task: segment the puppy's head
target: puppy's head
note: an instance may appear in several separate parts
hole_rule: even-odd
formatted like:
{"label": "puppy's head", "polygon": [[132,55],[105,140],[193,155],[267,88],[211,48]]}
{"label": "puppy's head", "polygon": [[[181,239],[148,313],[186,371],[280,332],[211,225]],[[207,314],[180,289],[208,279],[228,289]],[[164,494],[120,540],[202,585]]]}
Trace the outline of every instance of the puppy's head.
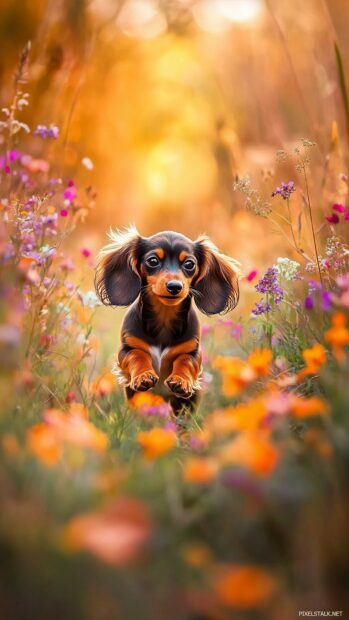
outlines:
{"label": "puppy's head", "polygon": [[110,234],[111,242],[101,251],[99,263],[97,267],[95,283],[97,292],[102,302],[108,305],[126,306],[132,303],[143,289],[147,294],[166,306],[176,306],[189,296],[193,296],[199,309],[206,314],[224,313],[236,307],[239,295],[238,284],[238,268],[236,262],[220,253],[207,237],[200,237],[195,242],[178,233],[166,231],[147,238],[141,237],[135,228],[130,228],[123,232],[114,232]]}

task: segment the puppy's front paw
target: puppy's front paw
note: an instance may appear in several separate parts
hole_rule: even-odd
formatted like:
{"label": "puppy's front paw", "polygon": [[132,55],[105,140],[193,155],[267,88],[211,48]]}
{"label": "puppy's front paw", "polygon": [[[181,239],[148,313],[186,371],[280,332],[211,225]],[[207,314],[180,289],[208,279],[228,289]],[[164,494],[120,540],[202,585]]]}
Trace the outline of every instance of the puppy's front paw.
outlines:
{"label": "puppy's front paw", "polygon": [[132,390],[136,391],[140,391],[140,392],[149,390],[155,386],[159,378],[154,372],[148,371],[142,373],[138,375],[130,382],[130,386]]}
{"label": "puppy's front paw", "polygon": [[170,390],[177,396],[184,398],[190,398],[193,393],[193,383],[185,379],[178,375],[173,374],[164,382]]}

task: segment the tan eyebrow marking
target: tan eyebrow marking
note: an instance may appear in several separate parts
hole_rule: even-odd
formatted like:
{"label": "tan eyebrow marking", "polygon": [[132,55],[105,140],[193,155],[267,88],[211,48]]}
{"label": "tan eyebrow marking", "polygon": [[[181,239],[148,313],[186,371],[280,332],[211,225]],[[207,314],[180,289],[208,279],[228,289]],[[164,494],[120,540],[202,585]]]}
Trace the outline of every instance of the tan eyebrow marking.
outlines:
{"label": "tan eyebrow marking", "polygon": [[182,262],[184,261],[187,255],[188,254],[184,251],[181,251],[179,254],[179,261]]}
{"label": "tan eyebrow marking", "polygon": [[161,248],[156,248],[154,251],[156,255],[157,255],[160,260],[162,260],[164,258],[165,254],[164,250]]}

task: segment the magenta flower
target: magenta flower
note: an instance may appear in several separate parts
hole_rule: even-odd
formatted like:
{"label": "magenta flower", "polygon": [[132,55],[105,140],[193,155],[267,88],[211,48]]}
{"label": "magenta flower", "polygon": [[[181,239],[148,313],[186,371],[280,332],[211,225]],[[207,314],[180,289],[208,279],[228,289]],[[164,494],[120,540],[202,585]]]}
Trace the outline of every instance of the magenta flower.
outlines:
{"label": "magenta flower", "polygon": [[338,224],[340,220],[339,221],[339,216],[335,213],[334,213],[329,216],[326,217],[326,220],[331,224]]}
{"label": "magenta flower", "polygon": [[61,209],[60,214],[63,217],[67,217],[68,215],[68,210],[64,208],[65,209]]}
{"label": "magenta flower", "polygon": [[85,248],[84,247],[81,251],[82,255],[86,258],[89,258],[91,255],[91,253],[89,249]]}
{"label": "magenta flower", "polygon": [[258,272],[254,269],[255,270],[250,271],[248,275],[246,277],[247,281],[252,282],[256,276]]}
{"label": "magenta flower", "polygon": [[345,206],[341,204],[336,203],[332,205],[332,210],[342,214],[347,212],[345,211],[347,211]]}

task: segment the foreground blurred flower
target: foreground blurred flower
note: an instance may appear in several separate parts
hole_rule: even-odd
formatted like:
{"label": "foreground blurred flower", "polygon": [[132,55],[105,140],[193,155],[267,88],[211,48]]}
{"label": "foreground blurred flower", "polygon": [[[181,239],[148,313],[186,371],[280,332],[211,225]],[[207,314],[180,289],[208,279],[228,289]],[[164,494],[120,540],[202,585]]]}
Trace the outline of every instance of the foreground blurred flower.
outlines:
{"label": "foreground blurred flower", "polygon": [[89,513],[76,516],[65,526],[62,540],[64,548],[69,551],[88,551],[102,561],[115,566],[122,566],[130,563],[139,557],[151,535],[151,525],[149,517],[144,505],[137,500],[128,498],[120,498],[99,512]]}
{"label": "foreground blurred flower", "polygon": [[136,392],[129,403],[141,414],[147,416],[163,417],[165,418],[169,416],[170,410],[169,406],[161,396],[154,394],[150,392]]}
{"label": "foreground blurred flower", "polygon": [[174,431],[156,427],[148,431],[139,432],[137,436],[139,443],[143,449],[144,455],[146,458],[151,460],[163,455],[172,450],[177,445],[177,437]]}
{"label": "foreground blurred flower", "polygon": [[217,472],[218,466],[214,459],[208,458],[192,458],[187,461],[184,466],[184,479],[188,482],[200,484],[207,484],[211,482],[214,478]]}
{"label": "foreground blurred flower", "polygon": [[344,313],[340,312],[336,312],[332,318],[332,328],[325,332],[325,340],[331,345],[333,354],[339,362],[343,362],[345,359],[345,354],[344,347],[349,344],[349,331],[346,326],[346,317]]}
{"label": "foreground blurred flower", "polygon": [[27,431],[27,446],[29,451],[45,465],[50,466],[56,464],[62,455],[62,450],[65,444],[69,444],[84,448],[88,448],[97,452],[103,451],[107,448],[108,442],[107,436],[87,420],[88,411],[79,403],[71,403],[69,412],[68,413],[55,409],[50,409],[45,412],[43,422],[35,425]]}
{"label": "foreground blurred flower", "polygon": [[303,380],[306,376],[310,375],[314,375],[318,373],[321,367],[326,363],[327,357],[325,349],[321,344],[317,343],[311,348],[305,349],[302,354],[304,360],[306,364],[305,368],[301,370],[298,376],[299,380]]}
{"label": "foreground blurred flower", "polygon": [[299,418],[304,418],[312,416],[323,415],[328,414],[328,406],[324,401],[319,398],[314,396],[306,399],[297,396],[293,396],[291,400],[291,412],[294,417]]}
{"label": "foreground blurred flower", "polygon": [[234,357],[217,356],[214,360],[213,367],[221,371],[223,378],[223,391],[226,396],[235,396],[247,385],[258,378],[266,376],[271,371],[272,353],[270,349],[257,349],[250,354],[247,361]]}
{"label": "foreground blurred flower", "polygon": [[218,568],[217,572],[214,578],[214,589],[219,599],[225,606],[237,608],[247,609],[259,607],[267,603],[273,594],[276,588],[276,583],[273,577],[265,570],[256,566],[251,565],[227,565]]}
{"label": "foreground blurred flower", "polygon": [[246,432],[242,433],[236,437],[230,442],[222,447],[219,451],[218,457],[222,465],[233,464],[248,469],[261,476],[268,476],[273,472],[278,462],[279,456],[277,449],[271,442],[267,431],[258,431],[256,432]]}

